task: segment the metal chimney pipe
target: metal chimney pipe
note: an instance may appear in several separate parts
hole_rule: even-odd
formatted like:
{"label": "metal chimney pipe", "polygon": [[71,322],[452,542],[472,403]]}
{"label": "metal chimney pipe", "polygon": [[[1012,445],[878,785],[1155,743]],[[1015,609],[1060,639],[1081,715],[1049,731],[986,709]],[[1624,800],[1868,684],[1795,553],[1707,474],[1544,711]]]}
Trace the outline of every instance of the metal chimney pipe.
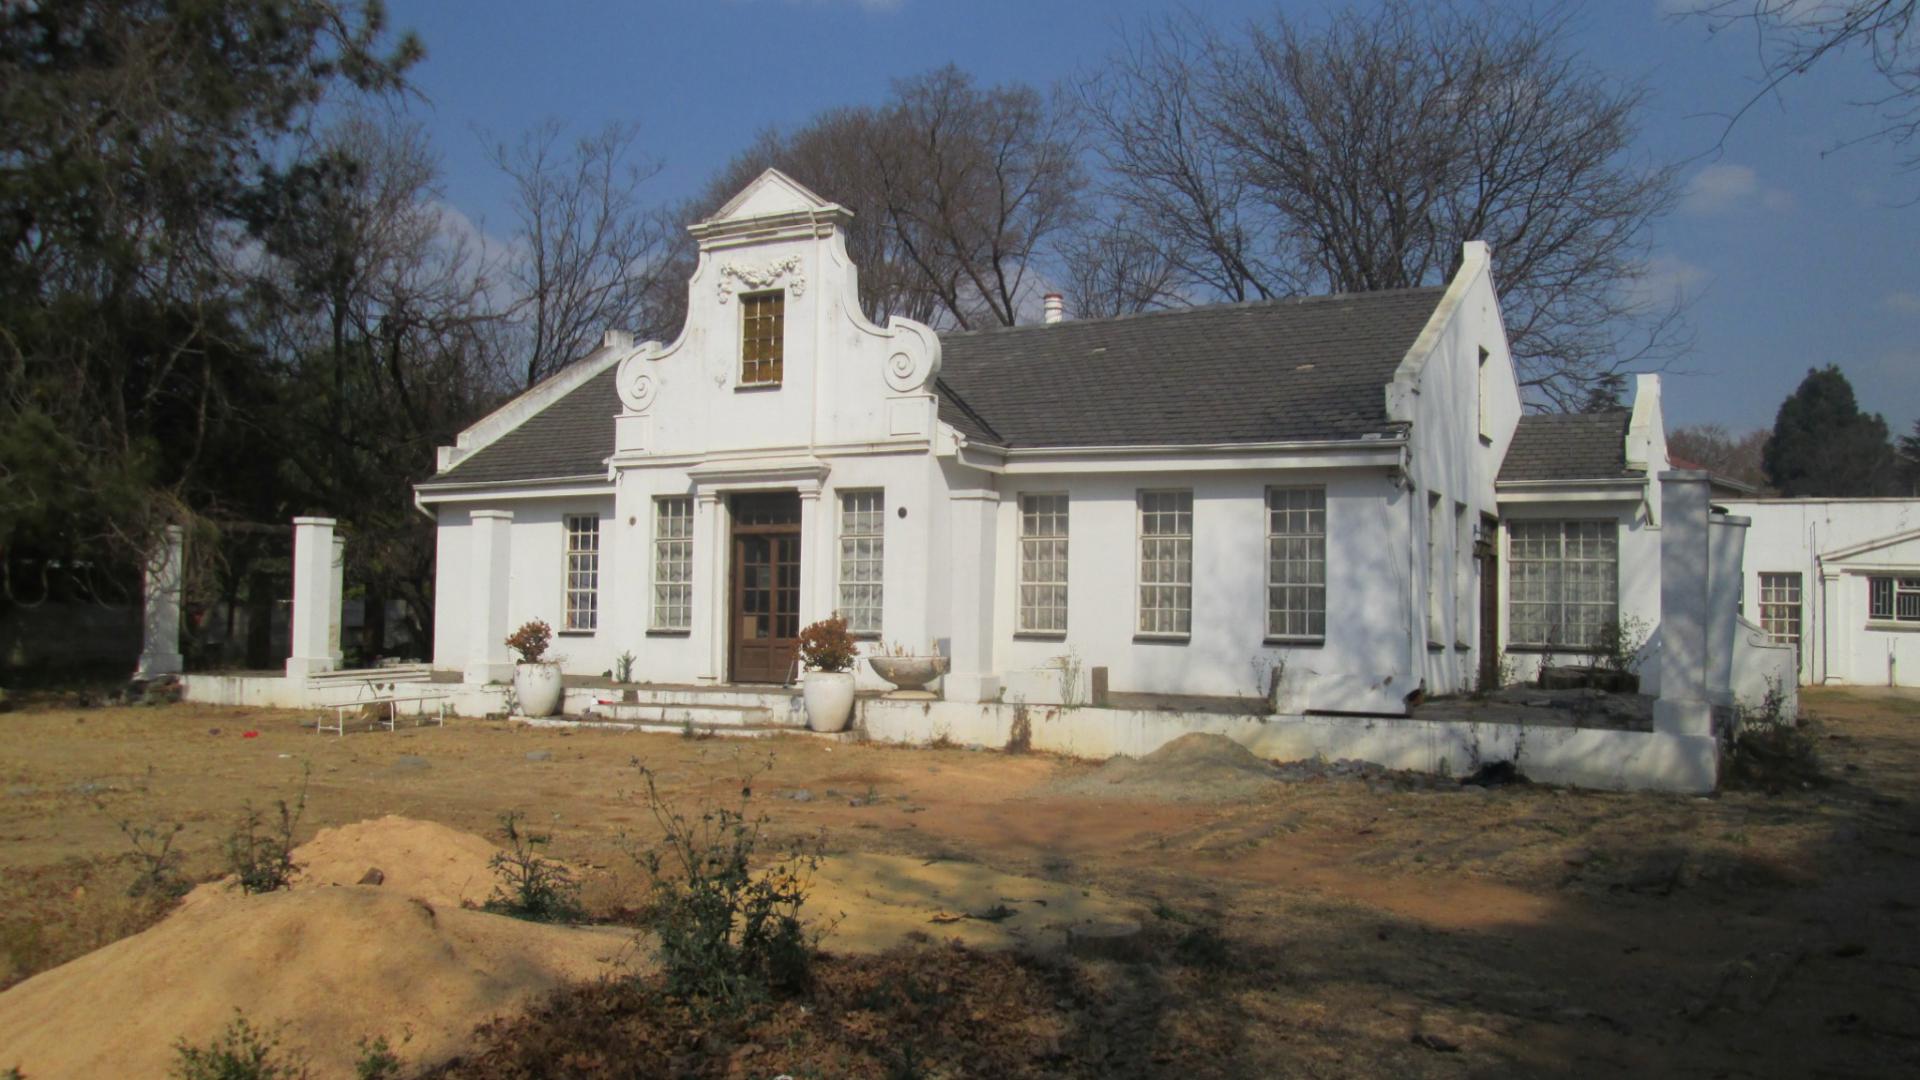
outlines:
{"label": "metal chimney pipe", "polygon": [[1061,293],[1047,293],[1043,299],[1044,317],[1043,321],[1047,324],[1054,324],[1062,321],[1064,317],[1064,299]]}

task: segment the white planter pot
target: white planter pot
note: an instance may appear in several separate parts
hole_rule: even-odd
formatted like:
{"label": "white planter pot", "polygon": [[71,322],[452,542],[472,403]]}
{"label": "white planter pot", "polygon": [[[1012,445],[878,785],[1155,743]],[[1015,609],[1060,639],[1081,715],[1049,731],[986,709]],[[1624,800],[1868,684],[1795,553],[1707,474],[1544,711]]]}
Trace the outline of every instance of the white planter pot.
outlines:
{"label": "white planter pot", "polygon": [[546,662],[516,664],[513,682],[518,710],[521,715],[532,718],[550,717],[558,712],[563,698],[563,686],[561,670],[558,664]]}
{"label": "white planter pot", "polygon": [[850,672],[831,672],[807,671],[803,683],[803,695],[810,730],[824,732],[838,732],[846,729],[851,719],[855,696],[855,676]]}

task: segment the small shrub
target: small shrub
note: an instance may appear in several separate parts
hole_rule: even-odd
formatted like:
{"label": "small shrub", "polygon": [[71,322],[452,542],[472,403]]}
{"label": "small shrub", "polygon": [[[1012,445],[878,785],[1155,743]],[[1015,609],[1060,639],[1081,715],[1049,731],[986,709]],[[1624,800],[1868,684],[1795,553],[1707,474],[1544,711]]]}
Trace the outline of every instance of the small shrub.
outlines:
{"label": "small shrub", "polygon": [[654,772],[641,765],[647,807],[664,835],[658,846],[635,854],[651,881],[650,924],[658,938],[667,993],[698,1009],[721,1015],[736,1015],[773,995],[802,989],[808,984],[818,941],[805,931],[799,917],[818,854],[796,848],[767,869],[756,873],[751,866],[766,818],[748,816],[754,775],[743,778],[737,806],[709,808],[692,818],[678,810],[659,793]]}
{"label": "small shrub", "polygon": [[304,1062],[282,1055],[279,1050],[281,1040],[277,1031],[267,1032],[255,1027],[236,1009],[234,1020],[210,1043],[203,1047],[192,1046],[183,1038],[175,1042],[176,1062],[171,1074],[177,1080],[296,1080],[310,1075]]}
{"label": "small shrub", "polygon": [[490,858],[489,866],[500,879],[484,909],[533,922],[571,922],[582,917],[579,901],[579,886],[565,865],[539,855],[538,850],[551,842],[550,834],[535,833],[520,826],[524,815],[510,810],[499,817],[507,848]]}
{"label": "small shrub", "polygon": [[1630,615],[1608,622],[1600,627],[1596,644],[1597,651],[1593,656],[1591,665],[1621,675],[1636,675],[1641,662],[1640,654],[1647,641],[1649,629],[1647,621],[1636,616]]}
{"label": "small shrub", "polygon": [[614,672],[615,681],[622,683],[628,683],[632,681],[632,676],[637,657],[630,651],[625,651],[617,657]]}
{"label": "small shrub", "polygon": [[288,888],[299,869],[292,857],[298,823],[304,812],[311,773],[311,763],[305,766],[301,788],[293,804],[284,799],[276,800],[276,818],[271,821],[249,803],[226,843],[229,870],[235,875],[237,887],[250,894],[269,892]]}
{"label": "small shrub", "polygon": [[552,634],[550,626],[543,620],[533,619],[524,624],[505,640],[505,644],[518,655],[521,663],[538,663],[548,650]]}
{"label": "small shrub", "polygon": [[1727,749],[1725,783],[1731,787],[1761,790],[1774,794],[1827,782],[1819,757],[1818,740],[1810,725],[1784,713],[1785,695],[1778,683],[1770,679],[1768,691],[1758,707],[1739,709]]}
{"label": "small shrub", "polygon": [[846,619],[838,614],[806,626],[800,633],[799,650],[801,658],[808,669],[823,672],[844,672],[850,670],[857,656],[857,645],[849,631]]}
{"label": "small shrub", "polygon": [[152,897],[176,898],[185,894],[192,887],[180,870],[183,857],[173,846],[175,839],[184,828],[183,824],[176,822],[167,827],[161,824],[137,824],[125,818],[115,822],[131,847],[137,871],[135,879],[128,887],[128,895],[135,898]]}
{"label": "small shrub", "polygon": [[385,1036],[381,1035],[370,1039],[362,1035],[356,1044],[360,1053],[355,1063],[355,1080],[396,1080],[401,1075],[402,1063]]}

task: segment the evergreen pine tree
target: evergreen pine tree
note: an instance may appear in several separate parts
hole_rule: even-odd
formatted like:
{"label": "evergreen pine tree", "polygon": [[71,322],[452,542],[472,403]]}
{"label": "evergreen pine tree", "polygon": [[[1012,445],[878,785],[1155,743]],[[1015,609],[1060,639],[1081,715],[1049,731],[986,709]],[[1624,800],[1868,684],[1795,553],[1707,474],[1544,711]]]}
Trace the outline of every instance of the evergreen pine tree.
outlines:
{"label": "evergreen pine tree", "polygon": [[1896,491],[1895,457],[1884,418],[1860,411],[1852,387],[1836,365],[1811,370],[1797,389],[1780,405],[1772,435],[1763,452],[1763,465],[1770,481],[1782,496],[1854,497],[1888,495]]}

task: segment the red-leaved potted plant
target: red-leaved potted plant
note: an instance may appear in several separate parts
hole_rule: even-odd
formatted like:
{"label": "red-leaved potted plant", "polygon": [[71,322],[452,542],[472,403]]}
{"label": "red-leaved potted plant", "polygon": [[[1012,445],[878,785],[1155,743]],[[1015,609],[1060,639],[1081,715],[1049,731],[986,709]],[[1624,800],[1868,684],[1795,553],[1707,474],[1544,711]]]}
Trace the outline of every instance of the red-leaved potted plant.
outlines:
{"label": "red-leaved potted plant", "polygon": [[802,630],[799,639],[799,653],[807,670],[803,683],[803,694],[810,728],[817,731],[834,732],[845,730],[850,721],[855,697],[854,676],[851,669],[857,657],[857,645],[848,630],[846,618],[836,615],[812,624]]}
{"label": "red-leaved potted plant", "polygon": [[504,641],[518,656],[513,683],[519,712],[526,717],[546,717],[554,715],[559,709],[564,691],[560,666],[556,661],[544,659],[552,634],[550,626],[543,620],[535,619],[524,624]]}

